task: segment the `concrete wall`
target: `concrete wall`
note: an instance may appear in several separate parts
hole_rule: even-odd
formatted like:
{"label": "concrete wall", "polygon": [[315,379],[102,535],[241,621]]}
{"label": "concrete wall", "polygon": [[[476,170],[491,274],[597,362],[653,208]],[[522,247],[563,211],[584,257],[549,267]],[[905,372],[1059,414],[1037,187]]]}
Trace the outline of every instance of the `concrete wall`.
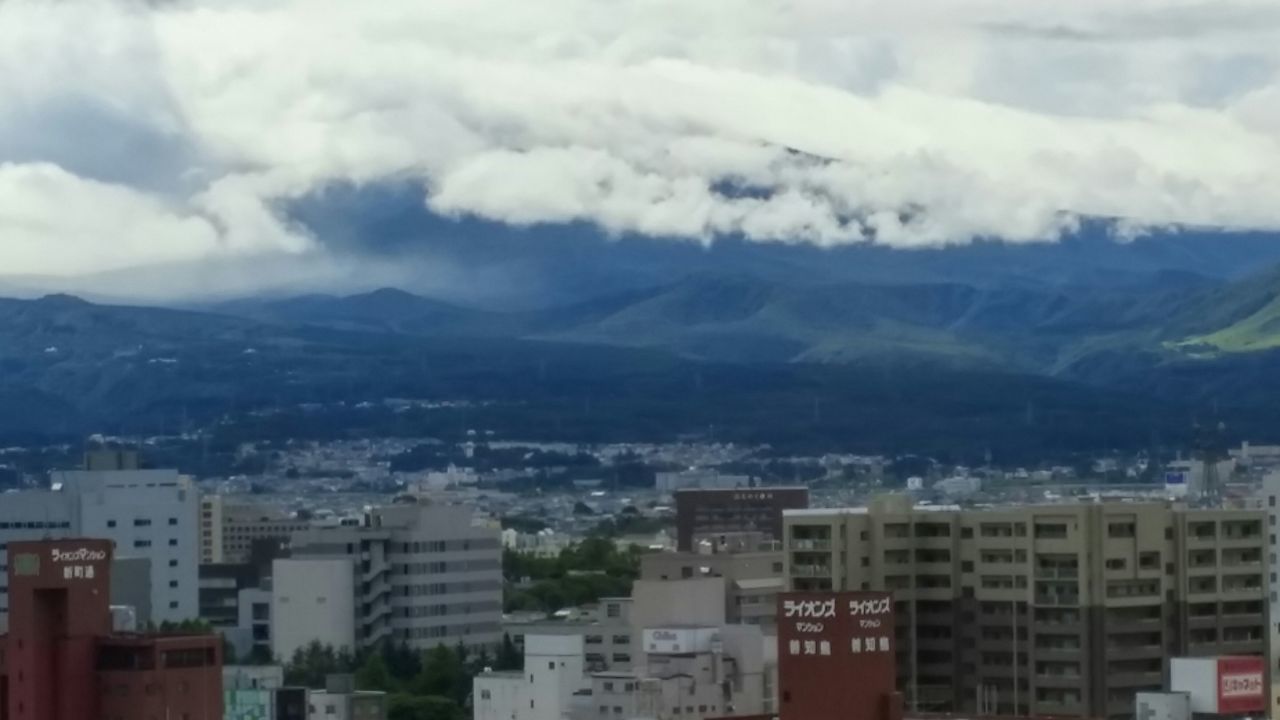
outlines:
{"label": "concrete wall", "polygon": [[299,649],[314,641],[355,650],[357,639],[355,595],[355,565],[350,559],[280,559],[273,562],[272,616],[272,651],[276,657],[286,661]]}

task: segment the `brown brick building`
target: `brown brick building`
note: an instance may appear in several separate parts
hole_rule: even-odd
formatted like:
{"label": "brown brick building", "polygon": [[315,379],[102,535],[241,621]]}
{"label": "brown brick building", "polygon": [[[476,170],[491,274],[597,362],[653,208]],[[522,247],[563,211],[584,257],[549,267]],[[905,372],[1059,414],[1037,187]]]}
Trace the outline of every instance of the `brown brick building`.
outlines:
{"label": "brown brick building", "polygon": [[721,536],[745,534],[760,534],[771,540],[782,540],[783,510],[808,508],[810,491],[803,487],[759,487],[753,488],[719,489],[702,490],[696,489],[680,490],[675,493],[678,550],[691,551],[700,539],[710,539],[714,542]]}

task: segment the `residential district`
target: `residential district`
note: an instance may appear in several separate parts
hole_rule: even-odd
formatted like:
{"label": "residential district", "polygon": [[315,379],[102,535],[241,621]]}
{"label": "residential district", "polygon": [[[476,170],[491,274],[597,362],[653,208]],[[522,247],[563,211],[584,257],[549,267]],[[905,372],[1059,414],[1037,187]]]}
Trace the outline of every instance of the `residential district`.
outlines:
{"label": "residential district", "polygon": [[[888,483],[885,459],[848,456],[792,459],[771,475],[750,466],[751,450],[731,446],[467,447],[446,467],[390,472],[384,448],[366,442],[300,445],[275,456],[279,477],[193,477],[147,465],[145,452],[109,444],[86,454],[82,466],[19,479],[0,499],[0,631],[0,719],[27,720],[605,720],[892,720],[940,717],[1168,718],[1280,716],[1280,563],[1276,542],[1280,472],[1280,446],[1255,446],[1157,463],[1147,458],[1098,458],[1089,468],[977,469],[921,464],[921,473]],[[476,469],[477,447],[484,454],[515,451],[530,467]],[[667,469],[623,481],[606,467],[643,465],[659,456]],[[587,473],[547,475],[576,465]]]}

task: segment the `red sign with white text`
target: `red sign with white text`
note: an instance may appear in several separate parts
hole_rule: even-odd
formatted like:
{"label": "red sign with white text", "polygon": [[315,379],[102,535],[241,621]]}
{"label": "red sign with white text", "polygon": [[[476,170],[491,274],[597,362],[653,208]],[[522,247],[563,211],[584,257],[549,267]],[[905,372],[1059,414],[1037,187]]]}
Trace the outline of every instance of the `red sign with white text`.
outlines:
{"label": "red sign with white text", "polygon": [[1218,657],[1218,711],[1222,714],[1231,714],[1258,712],[1266,710],[1265,667],[1263,657]]}
{"label": "red sign with white text", "polygon": [[890,696],[895,692],[896,679],[894,606],[889,593],[863,592],[794,592],[780,595],[777,620],[780,705],[781,720],[883,720]]}

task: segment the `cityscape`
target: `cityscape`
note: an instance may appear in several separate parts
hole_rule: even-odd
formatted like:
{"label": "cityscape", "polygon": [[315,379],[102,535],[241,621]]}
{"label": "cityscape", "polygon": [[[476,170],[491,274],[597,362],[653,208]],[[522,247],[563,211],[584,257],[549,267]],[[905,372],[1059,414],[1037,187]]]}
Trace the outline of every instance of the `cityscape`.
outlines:
{"label": "cityscape", "polygon": [[1280,0],[0,0],[0,720],[1280,720]]}
{"label": "cityscape", "polygon": [[[1099,457],[1081,474],[1069,467],[1001,470],[853,455],[790,458],[786,471],[806,480],[784,485],[775,460],[752,464],[760,449],[721,445],[556,446],[473,439],[456,448],[464,463],[443,469],[394,469],[421,453],[407,440],[308,443],[274,456],[263,476],[198,478],[147,465],[145,450],[120,438],[98,438],[77,467],[27,476],[0,498],[0,538],[6,549],[4,672],[9,707],[116,717],[173,716],[243,718],[695,718],[846,717],[850,706],[887,718],[948,716],[1130,718],[1145,712],[1258,716],[1280,701],[1280,624],[1275,623],[1280,446],[1250,444],[1168,460],[1153,472],[1150,458]],[[103,696],[66,703],[53,690],[62,684],[104,687]],[[514,448],[529,467],[493,468],[484,458]],[[576,466],[596,474],[559,484],[545,478]],[[619,477],[618,464],[669,469]]]}

